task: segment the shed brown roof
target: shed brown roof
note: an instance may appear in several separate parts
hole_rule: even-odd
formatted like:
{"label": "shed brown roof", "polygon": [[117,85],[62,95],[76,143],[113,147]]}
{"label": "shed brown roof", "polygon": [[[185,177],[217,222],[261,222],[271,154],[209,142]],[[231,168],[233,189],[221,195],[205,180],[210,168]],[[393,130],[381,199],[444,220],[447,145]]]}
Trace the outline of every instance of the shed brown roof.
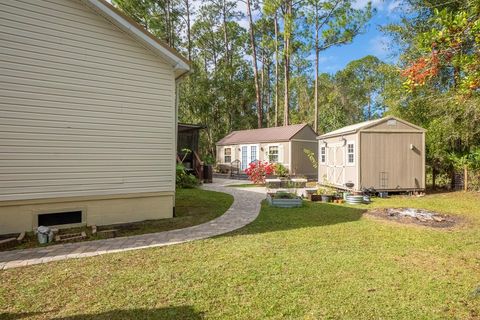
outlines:
{"label": "shed brown roof", "polygon": [[245,143],[275,142],[288,141],[294,137],[297,133],[305,127],[310,125],[306,124],[297,124],[295,125],[284,126],[276,127],[266,128],[246,130],[234,131],[229,134],[219,141],[218,140],[217,145],[231,145]]}

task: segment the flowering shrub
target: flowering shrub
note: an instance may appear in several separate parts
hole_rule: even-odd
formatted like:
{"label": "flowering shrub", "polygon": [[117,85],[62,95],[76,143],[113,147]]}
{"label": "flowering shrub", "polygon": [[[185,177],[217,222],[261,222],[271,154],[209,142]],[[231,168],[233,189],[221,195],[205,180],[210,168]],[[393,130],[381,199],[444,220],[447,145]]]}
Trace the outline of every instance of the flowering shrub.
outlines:
{"label": "flowering shrub", "polygon": [[274,166],[274,174],[280,177],[287,177],[288,175],[288,170],[285,166],[280,163],[275,163]]}
{"label": "flowering shrub", "polygon": [[249,164],[248,168],[245,171],[251,181],[256,184],[261,184],[265,183],[265,177],[274,173],[275,165],[276,164],[271,164],[265,161],[257,161]]}

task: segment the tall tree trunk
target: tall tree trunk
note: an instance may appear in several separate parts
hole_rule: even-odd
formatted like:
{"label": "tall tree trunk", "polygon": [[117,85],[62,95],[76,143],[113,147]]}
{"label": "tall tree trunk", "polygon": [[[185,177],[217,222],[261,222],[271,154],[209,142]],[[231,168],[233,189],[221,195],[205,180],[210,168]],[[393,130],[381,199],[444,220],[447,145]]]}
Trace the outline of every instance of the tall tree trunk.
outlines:
{"label": "tall tree trunk", "polygon": [[185,3],[186,13],[187,33],[187,40],[188,60],[191,61],[192,49],[191,33],[191,29],[190,4],[190,0],[185,0],[184,3]]}
{"label": "tall tree trunk", "polygon": [[289,125],[289,90],[290,68],[290,44],[293,20],[292,13],[293,0],[285,0],[284,38],[284,118],[283,125],[285,126]]}
{"label": "tall tree trunk", "polygon": [[436,170],[435,161],[432,166],[432,190],[435,190],[436,188],[436,176],[437,172]]}
{"label": "tall tree trunk", "polygon": [[252,52],[252,56],[254,68],[254,80],[255,84],[256,96],[257,112],[258,128],[262,128],[263,118],[263,108],[260,90],[258,75],[258,70],[256,50],[253,21],[251,11],[251,5],[250,0],[247,0],[247,13],[249,21],[250,37],[250,41]]}
{"label": "tall tree trunk", "polygon": [[[266,96],[266,87],[265,83],[266,77],[265,78],[266,64],[266,56],[265,51],[262,47],[261,53],[262,51],[261,58],[262,64],[261,69],[262,67],[261,78],[261,82],[260,80],[261,86],[261,99],[263,104],[265,104]],[[264,111],[266,116],[266,123],[267,123],[266,127],[268,127],[269,120],[269,106],[267,103]]]}
{"label": "tall tree trunk", "polygon": [[165,23],[167,39],[166,40],[168,45],[172,46],[172,42],[170,28],[170,18],[171,20],[170,13],[170,8],[169,4],[170,2],[171,1],[167,0],[165,4],[164,10],[166,19]]}
{"label": "tall tree trunk", "polygon": [[271,126],[271,112],[272,108],[271,103],[271,60],[269,60],[265,62],[267,62],[266,75],[267,75],[266,80],[267,88],[266,101],[267,99],[266,103],[268,110],[267,117],[268,115],[267,127]]}
{"label": "tall tree trunk", "polygon": [[227,22],[226,2],[226,0],[223,0],[222,3],[223,23],[223,28],[224,44],[225,52],[227,63],[228,64],[230,60],[229,58],[230,54],[229,52],[230,52],[228,44]]}
{"label": "tall tree trunk", "polygon": [[275,12],[274,22],[275,26],[274,25],[275,35],[275,113],[275,117],[274,124],[276,128],[278,125],[278,118],[279,96],[279,66],[278,59],[279,61],[278,46],[278,21],[277,12]]}
{"label": "tall tree trunk", "polygon": [[320,54],[319,45],[319,32],[318,9],[318,5],[316,2],[315,7],[315,61],[315,81],[314,86],[315,84],[314,93],[314,129],[318,134],[318,84],[319,62],[319,52]]}
{"label": "tall tree trunk", "polygon": [[371,97],[370,95],[367,97],[368,101],[368,120],[371,120],[372,115],[371,104]]}

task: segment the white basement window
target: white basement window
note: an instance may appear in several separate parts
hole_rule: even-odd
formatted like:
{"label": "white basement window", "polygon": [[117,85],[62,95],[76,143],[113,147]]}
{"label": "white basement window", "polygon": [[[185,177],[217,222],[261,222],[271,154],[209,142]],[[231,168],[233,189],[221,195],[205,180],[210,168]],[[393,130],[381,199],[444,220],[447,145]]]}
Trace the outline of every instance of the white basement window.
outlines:
{"label": "white basement window", "polygon": [[347,142],[347,164],[349,164],[351,165],[355,163],[355,149],[354,144],[353,142],[349,142],[348,144]]}

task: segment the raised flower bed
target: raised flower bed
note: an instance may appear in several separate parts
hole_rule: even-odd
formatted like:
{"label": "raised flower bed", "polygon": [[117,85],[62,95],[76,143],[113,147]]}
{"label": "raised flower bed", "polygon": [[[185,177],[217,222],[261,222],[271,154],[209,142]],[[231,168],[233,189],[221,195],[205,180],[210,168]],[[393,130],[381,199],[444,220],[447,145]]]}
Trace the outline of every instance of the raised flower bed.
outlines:
{"label": "raised flower bed", "polygon": [[302,205],[302,199],[294,194],[285,192],[279,192],[275,193],[268,193],[267,196],[267,200],[270,205],[276,207],[286,208],[301,207]]}

